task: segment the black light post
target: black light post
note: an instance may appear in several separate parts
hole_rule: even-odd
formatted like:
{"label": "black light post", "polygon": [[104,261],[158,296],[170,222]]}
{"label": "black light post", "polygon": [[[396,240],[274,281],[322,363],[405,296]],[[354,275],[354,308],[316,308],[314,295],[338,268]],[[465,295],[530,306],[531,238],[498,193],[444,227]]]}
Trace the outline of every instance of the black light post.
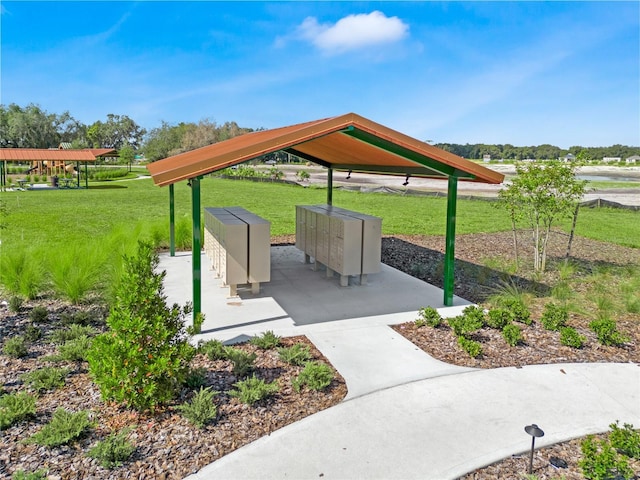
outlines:
{"label": "black light post", "polygon": [[528,434],[532,436],[532,442],[531,446],[530,459],[528,473],[532,475],[533,465],[533,457],[535,445],[535,438],[544,436],[544,431],[535,424],[532,424],[525,427],[524,429]]}

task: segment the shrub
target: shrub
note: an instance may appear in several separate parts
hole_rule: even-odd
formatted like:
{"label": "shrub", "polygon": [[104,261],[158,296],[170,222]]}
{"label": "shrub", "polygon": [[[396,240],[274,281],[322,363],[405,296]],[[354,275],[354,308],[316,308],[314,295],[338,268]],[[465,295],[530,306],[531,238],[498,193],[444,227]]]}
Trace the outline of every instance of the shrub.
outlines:
{"label": "shrub", "polygon": [[95,335],[95,330],[89,326],[84,326],[74,323],[69,326],[71,327],[56,330],[51,333],[50,340],[53,343],[61,345],[69,341],[75,340],[81,337],[89,337]]}
{"label": "shrub", "polygon": [[28,443],[34,443],[41,446],[53,447],[70,443],[85,433],[93,424],[89,420],[89,411],[82,411],[74,413],[62,408],[58,408],[54,413],[51,421],[47,424],[38,432],[25,441]]}
{"label": "shrub", "polygon": [[20,310],[23,304],[23,298],[19,296],[15,295],[9,298],[9,309],[11,312],[18,313]]}
{"label": "shrub", "polygon": [[617,421],[610,425],[611,431],[609,438],[611,444],[617,451],[626,456],[631,458],[640,459],[640,431],[634,430],[632,424],[625,423],[623,428],[620,428]]}
{"label": "shrub", "polygon": [[600,343],[604,345],[615,346],[621,345],[630,339],[617,330],[617,326],[615,321],[609,318],[603,318],[592,321],[589,326],[596,335]]}
{"label": "shrub", "polygon": [[188,333],[191,335],[195,335],[200,334],[202,330],[202,326],[205,320],[205,314],[201,312],[199,312],[194,316],[193,325],[188,327]]}
{"label": "shrub", "polygon": [[484,326],[485,320],[485,314],[484,309],[478,306],[472,305],[465,308],[462,313],[469,325],[475,325],[474,330],[480,329]]}
{"label": "shrub", "polygon": [[257,356],[255,353],[247,353],[239,349],[231,347],[226,347],[226,357],[232,362],[233,368],[232,366],[233,373],[240,377],[246,376],[252,369]]}
{"label": "shrub", "polygon": [[88,353],[89,371],[99,387],[103,398],[118,401],[140,410],[151,409],[174,398],[179,386],[183,384],[189,369],[189,364],[196,351],[189,343],[184,327],[184,318],[190,311],[189,306],[182,308],[175,304],[169,308],[166,304],[166,298],[163,294],[163,281],[166,271],[158,272],[159,259],[149,243],[139,242],[136,256],[124,256],[125,267],[117,291],[117,299],[107,320],[109,331],[96,337]]}
{"label": "shrub", "polygon": [[199,367],[200,368],[190,369],[185,379],[184,385],[191,389],[199,388],[205,385],[206,381],[206,375],[207,371],[205,368]]}
{"label": "shrub", "polygon": [[203,428],[207,424],[212,422],[217,417],[217,407],[213,402],[213,397],[219,393],[208,388],[201,388],[194,396],[190,402],[179,405],[177,408],[183,415],[188,420],[193,424],[199,428]]}
{"label": "shrub", "polygon": [[506,299],[502,302],[502,306],[511,312],[513,316],[513,320],[527,325],[531,325],[532,323],[531,314],[529,309],[521,299],[517,299]]}
{"label": "shrub", "polygon": [[21,375],[21,379],[34,390],[40,392],[48,390],[53,390],[63,386],[65,382],[65,378],[68,374],[69,370],[65,368],[45,367]]}
{"label": "shrub", "polygon": [[459,337],[462,336],[467,336],[481,328],[483,325],[476,316],[470,316],[461,315],[447,319],[447,321],[454,332],[455,335]]}
{"label": "shrub", "polygon": [[436,328],[440,326],[442,322],[442,317],[436,309],[432,307],[424,307],[419,310],[419,318],[415,322],[415,326],[420,327],[427,325]]}
{"label": "shrub", "polygon": [[486,317],[486,324],[490,327],[496,329],[503,329],[509,324],[510,324],[514,317],[511,311],[504,308],[497,308],[489,311]]}
{"label": "shrub", "polygon": [[8,356],[16,358],[20,358],[25,357],[28,353],[28,348],[26,338],[23,336],[15,336],[6,340],[3,347],[3,353]]}
{"label": "shrub", "polygon": [[46,321],[48,317],[48,310],[44,307],[40,306],[36,306],[29,312],[29,316],[30,320],[34,323],[42,323]]}
{"label": "shrub", "polygon": [[[90,313],[86,311],[77,311],[79,312],[71,313],[65,312],[61,314],[61,323],[64,325],[70,326],[74,325],[87,326],[94,322],[99,323],[99,319]],[[89,332],[85,334],[90,335]]]}
{"label": "shrub", "polygon": [[547,330],[559,331],[561,327],[565,326],[568,319],[568,312],[566,307],[552,302],[545,304],[541,320],[543,327]]}
{"label": "shrub", "polygon": [[295,391],[298,392],[305,386],[313,390],[319,391],[329,386],[334,377],[333,371],[327,364],[320,362],[307,362],[303,370],[297,377],[293,379],[292,384]]}
{"label": "shrub", "polygon": [[286,348],[278,348],[279,357],[281,360],[292,365],[296,365],[301,366],[311,359],[311,355],[309,346],[302,344],[295,344],[290,347]]}
{"label": "shrub", "polygon": [[127,436],[132,428],[127,428],[119,432],[111,434],[91,448],[87,454],[90,457],[96,459],[101,466],[108,469],[120,466],[124,462],[128,460],[135,451],[135,447],[131,442],[127,440]]}
{"label": "shrub", "polygon": [[459,336],[457,340],[460,347],[472,357],[475,358],[482,355],[482,347],[480,343],[476,341],[467,338],[463,336]]}
{"label": "shrub", "polygon": [[563,345],[579,349],[582,348],[587,338],[578,333],[577,330],[571,327],[560,327],[560,341]]}
{"label": "shrub", "polygon": [[24,337],[28,342],[32,343],[36,341],[42,337],[42,333],[41,329],[33,325],[27,325],[25,329]]}
{"label": "shrub", "polygon": [[234,384],[235,389],[229,392],[230,395],[239,399],[243,403],[251,405],[278,392],[279,388],[278,382],[269,383],[265,383],[263,379],[258,379],[255,375],[251,377]]}
{"label": "shrub", "polygon": [[502,335],[505,340],[509,345],[513,347],[517,345],[523,341],[522,331],[517,325],[513,324],[508,324],[503,327],[502,331]]}
{"label": "shrub", "polygon": [[208,356],[209,359],[213,361],[218,360],[222,360],[227,359],[227,349],[221,341],[215,339],[199,343],[198,351]]}
{"label": "shrub", "polygon": [[583,457],[578,463],[581,468],[585,478],[593,480],[607,480],[621,476],[625,479],[631,479],[634,475],[626,460],[617,453],[607,440],[597,441],[591,434],[581,442],[581,449]]}
{"label": "shrub", "polygon": [[63,361],[75,362],[86,361],[88,358],[88,354],[92,343],[92,339],[86,336],[82,336],[68,341],[59,347],[59,356]]}
{"label": "shrub", "polygon": [[20,392],[0,396],[0,430],[5,429],[18,422],[31,416],[35,415],[36,410],[35,406],[36,402],[35,397],[25,392]]}
{"label": "shrub", "polygon": [[261,349],[265,350],[279,346],[281,338],[273,333],[273,331],[266,331],[260,336],[256,336],[250,339],[250,343],[260,348]]}
{"label": "shrub", "polygon": [[43,480],[47,478],[47,471],[43,469],[40,469],[34,472],[28,472],[24,470],[18,470],[12,475],[11,480]]}

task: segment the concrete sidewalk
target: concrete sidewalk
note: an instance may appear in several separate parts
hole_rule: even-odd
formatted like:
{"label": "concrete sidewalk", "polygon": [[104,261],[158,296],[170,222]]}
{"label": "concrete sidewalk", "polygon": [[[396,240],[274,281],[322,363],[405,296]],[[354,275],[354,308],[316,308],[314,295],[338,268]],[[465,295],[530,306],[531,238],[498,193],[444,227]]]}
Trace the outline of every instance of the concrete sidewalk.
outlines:
{"label": "concrete sidewalk", "polygon": [[[531,441],[523,426],[536,422],[546,433],[535,445],[542,446],[605,430],[616,420],[640,426],[640,367],[635,364],[572,364],[477,370],[450,365],[432,358],[388,326],[415,320],[419,307],[432,305],[445,317],[457,315],[470,303],[455,297],[455,307],[442,306],[442,290],[384,265],[381,274],[370,275],[368,284],[339,287],[337,278],[327,278],[324,272],[311,270],[295,247],[272,247],[272,281],[263,285],[258,296],[240,288],[238,297],[228,297],[228,291],[206,266],[209,260],[202,256],[203,310],[206,316],[201,339],[215,338],[229,342],[241,341],[268,330],[282,336],[306,335],[344,377],[349,392],[344,402],[277,431],[222,458],[188,478],[192,480],[219,479],[331,478],[336,479],[452,479],[511,455],[527,451]],[[191,299],[191,256],[184,254],[176,257],[161,256],[160,268],[166,269],[165,290],[169,301],[183,304]]]}
{"label": "concrete sidewalk", "polygon": [[[281,429],[219,459],[187,479],[192,480],[233,479],[430,479],[452,479],[512,455],[528,451],[532,440],[524,431],[524,426],[536,422],[546,434],[536,442],[536,448],[592,433],[605,431],[614,420],[640,425],[640,368],[634,364],[559,364],[555,365],[476,371],[418,381],[379,391],[347,401]],[[522,470],[525,474],[528,465],[527,458],[522,458]]]}

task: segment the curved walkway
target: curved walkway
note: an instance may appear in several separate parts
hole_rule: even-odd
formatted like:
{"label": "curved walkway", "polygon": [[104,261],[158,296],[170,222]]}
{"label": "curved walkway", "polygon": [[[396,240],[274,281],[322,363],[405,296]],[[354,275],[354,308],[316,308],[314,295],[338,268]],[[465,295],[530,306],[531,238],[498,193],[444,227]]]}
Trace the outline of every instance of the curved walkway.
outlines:
{"label": "curved walkway", "polygon": [[[606,430],[615,419],[640,426],[640,367],[635,364],[558,364],[466,372],[417,381],[382,390],[347,401],[288,426],[227,455],[188,478],[192,480],[217,479],[452,479],[511,455],[526,452],[530,447],[530,438],[523,430],[525,425],[536,422],[546,433],[535,445],[542,446]],[[523,473],[527,467],[527,459],[523,457]]]}

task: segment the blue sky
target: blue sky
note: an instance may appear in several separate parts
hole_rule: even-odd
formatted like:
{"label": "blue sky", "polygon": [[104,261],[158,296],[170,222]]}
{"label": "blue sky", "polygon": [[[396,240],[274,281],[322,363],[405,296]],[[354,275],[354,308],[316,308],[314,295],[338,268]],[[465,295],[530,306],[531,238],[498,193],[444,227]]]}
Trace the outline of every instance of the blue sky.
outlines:
{"label": "blue sky", "polygon": [[107,114],[127,115],[149,130],[162,122],[235,121],[243,127],[271,128],[353,112],[425,141],[459,143],[510,143],[515,145],[604,146],[615,144],[640,145],[640,2],[174,2],[170,1],[58,2],[1,1],[1,104],[38,104],[52,114],[67,111],[86,124],[105,119]]}

